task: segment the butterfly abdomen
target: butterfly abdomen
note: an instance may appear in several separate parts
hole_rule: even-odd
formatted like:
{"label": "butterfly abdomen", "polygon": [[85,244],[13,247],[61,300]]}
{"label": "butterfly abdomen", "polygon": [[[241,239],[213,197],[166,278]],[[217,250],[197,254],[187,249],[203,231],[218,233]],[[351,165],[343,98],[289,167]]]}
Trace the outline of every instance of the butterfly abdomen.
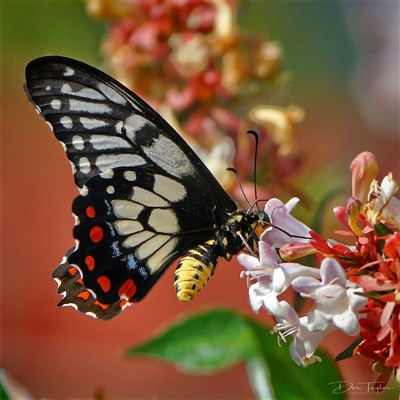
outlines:
{"label": "butterfly abdomen", "polygon": [[182,257],[179,262],[175,272],[175,287],[178,299],[184,302],[190,302],[201,291],[213,274],[214,272],[218,257],[215,250],[216,239],[211,239],[205,243],[194,248],[188,251],[187,255]]}

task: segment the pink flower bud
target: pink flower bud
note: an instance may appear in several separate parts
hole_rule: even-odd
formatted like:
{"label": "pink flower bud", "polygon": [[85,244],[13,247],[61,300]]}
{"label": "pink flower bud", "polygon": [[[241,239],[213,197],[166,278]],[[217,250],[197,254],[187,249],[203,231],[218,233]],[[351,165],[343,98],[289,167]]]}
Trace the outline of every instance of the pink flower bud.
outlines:
{"label": "pink flower bud", "polygon": [[352,162],[350,166],[350,170],[352,174],[352,195],[360,200],[364,204],[366,203],[370,185],[375,178],[378,172],[378,167],[377,162],[375,157],[372,153],[365,151],[356,156]]}

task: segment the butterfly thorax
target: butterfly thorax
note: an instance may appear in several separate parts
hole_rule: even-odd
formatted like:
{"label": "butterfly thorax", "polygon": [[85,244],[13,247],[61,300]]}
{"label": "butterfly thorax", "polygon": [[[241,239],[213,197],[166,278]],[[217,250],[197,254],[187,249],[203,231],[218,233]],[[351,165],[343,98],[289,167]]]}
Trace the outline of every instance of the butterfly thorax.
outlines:
{"label": "butterfly thorax", "polygon": [[245,247],[252,249],[256,249],[260,234],[269,226],[269,220],[265,213],[255,212],[237,211],[231,215],[227,222],[219,228],[214,237],[202,244],[188,251],[188,253],[181,258],[176,269],[175,276],[175,287],[178,299],[184,302],[191,301],[203,288],[214,273],[217,262],[219,257],[223,257],[229,261],[233,255],[237,254]]}
{"label": "butterfly thorax", "polygon": [[238,253],[245,247],[251,248],[252,250],[256,251],[260,235],[269,225],[269,220],[264,212],[254,211],[249,213],[248,211],[236,211],[230,218],[228,222],[219,229],[216,236],[216,241],[218,245],[216,250],[219,255],[229,261],[232,257],[234,255]]}

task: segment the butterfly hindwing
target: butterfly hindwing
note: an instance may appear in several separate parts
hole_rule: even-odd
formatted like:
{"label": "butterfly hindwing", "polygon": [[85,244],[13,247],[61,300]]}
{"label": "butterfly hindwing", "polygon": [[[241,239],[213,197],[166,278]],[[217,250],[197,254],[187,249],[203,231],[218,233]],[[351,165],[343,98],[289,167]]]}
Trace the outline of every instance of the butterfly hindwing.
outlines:
{"label": "butterfly hindwing", "polygon": [[[96,297],[101,303],[111,304],[119,300],[123,294],[119,291],[129,278],[136,289],[129,297],[130,301],[139,301],[144,297],[171,261],[199,242],[206,240],[215,231],[211,224],[215,223],[212,210],[208,209],[189,188],[165,175],[141,171],[139,168],[134,169],[121,167],[113,170],[113,179],[103,173],[86,181],[87,193],[76,198],[73,204],[73,210],[77,221],[74,231],[74,236],[79,243],[77,250],[68,257],[69,263],[79,267],[84,278],[85,287],[96,293]],[[107,259],[107,265],[101,261]]]}
{"label": "butterfly hindwing", "polygon": [[190,248],[200,244],[211,238],[217,229],[227,221],[227,214],[237,210],[236,206],[202,162],[179,135],[149,106],[129,90],[107,75],[81,62],[61,57],[51,56],[32,61],[26,68],[26,90],[37,110],[52,129],[56,137],[63,145],[73,168],[75,182],[81,193],[74,201],[73,208],[76,219],[74,234],[77,244],[53,274],[59,285],[59,292],[65,295],[60,305],[73,305],[81,311],[105,320],[115,316],[125,305],[143,298],[171,262]]}
{"label": "butterfly hindwing", "polygon": [[69,264],[67,260],[71,254],[75,251],[74,247],[67,252],[62,263],[55,269],[52,275],[59,285],[58,289],[58,293],[64,295],[63,299],[59,302],[58,306],[72,306],[81,312],[103,320],[107,320],[112,318],[119,314],[129,303],[123,300],[110,305],[100,303],[93,294],[92,292],[85,287],[79,270]]}

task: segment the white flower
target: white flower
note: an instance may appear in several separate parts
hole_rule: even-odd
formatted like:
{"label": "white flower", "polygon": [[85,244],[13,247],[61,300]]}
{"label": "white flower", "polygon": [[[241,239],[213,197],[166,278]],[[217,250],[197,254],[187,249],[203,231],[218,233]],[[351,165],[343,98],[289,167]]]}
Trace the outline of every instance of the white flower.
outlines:
{"label": "white flower", "polygon": [[310,241],[309,233],[311,229],[297,219],[290,215],[290,213],[298,203],[299,199],[297,198],[293,198],[285,205],[280,199],[272,198],[266,204],[264,210],[273,226],[266,229],[259,239],[264,241],[272,247],[276,247],[279,248],[286,244],[295,242],[306,243]]}
{"label": "white flower", "polygon": [[255,257],[245,254],[240,254],[237,259],[243,267],[247,269],[246,273],[242,274],[248,277],[248,284],[255,279],[258,281],[249,287],[249,293],[250,301],[253,311],[257,313],[260,307],[264,305],[271,314],[275,314],[271,306],[275,300],[277,296],[286,290],[294,279],[300,276],[306,276],[319,278],[319,269],[308,267],[295,263],[278,263],[276,253],[263,241],[259,241],[259,259]]}
{"label": "white flower", "polygon": [[289,348],[291,356],[297,365],[307,366],[317,361],[321,362],[321,359],[313,354],[321,342],[324,336],[324,332],[311,332],[307,326],[307,317],[299,317],[293,308],[285,301],[278,302],[274,306],[278,322],[271,333],[275,332],[279,332],[279,338],[285,341],[288,336],[292,337],[292,341]]}
{"label": "white flower", "polygon": [[333,259],[327,258],[322,261],[320,270],[322,282],[312,277],[300,277],[295,279],[292,283],[292,287],[304,297],[312,298],[315,302],[314,307],[308,314],[308,328],[312,331],[327,331],[331,329],[331,324],[351,336],[359,334],[360,329],[357,312],[367,304],[367,299],[356,294],[357,290],[359,293],[362,289],[346,288],[346,275],[339,263]]}

